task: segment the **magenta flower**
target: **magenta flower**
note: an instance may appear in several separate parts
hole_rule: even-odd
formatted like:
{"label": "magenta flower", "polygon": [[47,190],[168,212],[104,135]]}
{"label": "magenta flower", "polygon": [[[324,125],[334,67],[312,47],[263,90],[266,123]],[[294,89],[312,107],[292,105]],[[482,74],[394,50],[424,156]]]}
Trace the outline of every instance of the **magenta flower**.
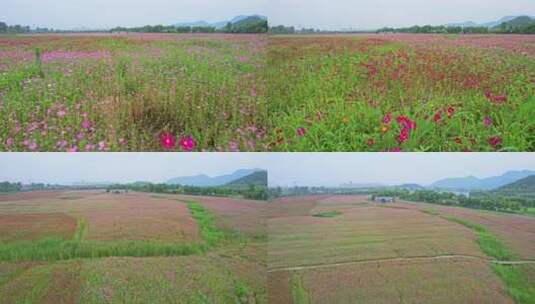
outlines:
{"label": "magenta flower", "polygon": [[485,117],[483,122],[486,127],[487,125],[487,127],[492,125],[493,123],[492,118],[488,117]]}
{"label": "magenta flower", "polygon": [[88,130],[91,128],[92,124],[89,120],[85,119],[84,120],[82,123],[82,128]]}
{"label": "magenta flower", "polygon": [[495,148],[499,147],[502,143],[502,141],[501,137],[497,136],[493,137],[492,136],[489,140],[489,144],[494,148]]}
{"label": "magenta flower", "polygon": [[8,148],[12,146],[14,142],[13,138],[8,138],[5,142],[6,147],[8,147]]}
{"label": "magenta flower", "polygon": [[76,139],[79,141],[84,139],[84,133],[80,132],[78,134],[77,132]]}
{"label": "magenta flower", "polygon": [[301,137],[305,136],[306,134],[306,129],[302,127],[299,127],[297,130],[297,135]]}
{"label": "magenta flower", "polygon": [[403,116],[400,116],[396,119],[399,124],[405,128],[409,129],[410,130],[415,130],[416,128],[416,123],[407,117],[402,115]]}
{"label": "magenta flower", "polygon": [[91,144],[87,144],[85,147],[85,151],[89,152],[94,150],[95,149],[95,145]]}
{"label": "magenta flower", "polygon": [[385,114],[383,118],[383,123],[388,124],[391,122],[391,114],[387,113],[389,114]]}
{"label": "magenta flower", "polygon": [[66,111],[65,110],[61,110],[57,112],[57,116],[60,117],[64,117],[66,115]]}
{"label": "magenta flower", "polygon": [[56,143],[56,147],[60,149],[63,149],[67,147],[68,143],[66,140],[61,140]]}
{"label": "magenta flower", "polygon": [[408,141],[409,137],[409,129],[407,128],[403,128],[400,132],[399,137],[398,135],[398,140],[399,144],[401,144],[407,141]]}
{"label": "magenta flower", "polygon": [[78,152],[78,147],[75,145],[67,149],[67,152]]}
{"label": "magenta flower", "polygon": [[98,143],[98,147],[99,151],[104,151],[108,150],[108,147],[106,142],[105,141],[101,141]]}
{"label": "magenta flower", "polygon": [[173,149],[176,145],[176,137],[172,134],[168,132],[164,132],[159,135],[161,145],[165,148],[168,149]]}
{"label": "magenta flower", "polygon": [[122,138],[121,137],[118,141],[120,145],[127,145],[128,141],[126,139]]}
{"label": "magenta flower", "polygon": [[190,136],[186,136],[186,137],[181,138],[179,143],[183,150],[188,151],[192,151],[197,145],[196,141]]}
{"label": "magenta flower", "polygon": [[440,112],[436,112],[434,116],[434,120],[435,122],[439,122],[442,118],[441,112],[439,111]]}
{"label": "magenta flower", "polygon": [[33,140],[29,143],[28,148],[33,151],[34,151],[38,149],[38,146],[35,140]]}

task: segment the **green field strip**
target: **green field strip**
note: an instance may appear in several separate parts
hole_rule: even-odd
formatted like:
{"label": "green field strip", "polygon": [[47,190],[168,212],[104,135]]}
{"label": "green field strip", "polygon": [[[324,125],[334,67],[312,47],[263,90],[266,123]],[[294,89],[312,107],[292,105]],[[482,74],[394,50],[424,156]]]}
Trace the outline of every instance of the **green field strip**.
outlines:
{"label": "green field strip", "polygon": [[310,298],[308,292],[303,285],[303,280],[300,274],[296,273],[292,274],[290,285],[291,283],[291,291],[293,302],[295,304],[309,304],[311,303]]}
{"label": "green field strip", "polygon": [[495,235],[482,225],[470,222],[458,217],[447,215],[443,215],[439,214],[440,217],[446,220],[460,224],[474,231],[476,235],[478,244],[483,253],[495,259],[491,266],[493,270],[506,286],[508,292],[515,302],[519,304],[531,304],[535,303],[535,287],[530,282],[530,274],[524,271],[520,268],[533,261],[516,261],[524,264],[522,265],[517,264],[513,261],[517,259],[516,255]]}

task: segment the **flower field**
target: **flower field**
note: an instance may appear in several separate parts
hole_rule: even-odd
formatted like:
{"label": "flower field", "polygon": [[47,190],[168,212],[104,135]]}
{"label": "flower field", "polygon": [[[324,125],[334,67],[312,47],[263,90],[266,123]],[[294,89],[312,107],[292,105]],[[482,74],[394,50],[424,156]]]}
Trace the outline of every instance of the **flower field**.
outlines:
{"label": "flower field", "polygon": [[264,68],[267,39],[262,35],[222,35],[108,34],[87,35],[66,35],[6,36],[0,37],[0,151],[184,151],[250,151],[265,150],[266,121]]}
{"label": "flower field", "polygon": [[270,124],[268,137],[270,150],[278,151],[531,151],[535,150],[535,47],[535,37],[518,35],[337,35],[327,36],[269,37],[267,74]]}

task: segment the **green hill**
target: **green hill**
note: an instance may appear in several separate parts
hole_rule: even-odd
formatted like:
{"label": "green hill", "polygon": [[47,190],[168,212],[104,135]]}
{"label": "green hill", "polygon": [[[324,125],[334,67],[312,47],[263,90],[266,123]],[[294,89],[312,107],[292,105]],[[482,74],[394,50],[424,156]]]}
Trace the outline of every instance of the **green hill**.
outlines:
{"label": "green hill", "polygon": [[248,187],[252,185],[254,186],[267,187],[268,183],[268,178],[267,171],[256,171],[256,172],[233,181],[225,185],[226,186],[234,188],[235,187]]}
{"label": "green hill", "polygon": [[526,177],[510,184],[501,187],[493,192],[503,194],[510,194],[510,195],[514,194],[518,196],[520,195],[526,197],[531,197],[535,199],[535,174],[530,176]]}

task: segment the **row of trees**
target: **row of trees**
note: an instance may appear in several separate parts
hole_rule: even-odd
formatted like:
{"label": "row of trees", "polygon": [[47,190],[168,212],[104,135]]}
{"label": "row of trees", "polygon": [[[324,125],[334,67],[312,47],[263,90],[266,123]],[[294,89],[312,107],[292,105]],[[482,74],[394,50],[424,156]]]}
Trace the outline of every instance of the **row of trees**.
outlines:
{"label": "row of trees", "polygon": [[386,27],[378,30],[377,33],[405,33],[428,34],[487,34],[491,33],[500,34],[510,33],[521,34],[535,34],[535,23],[522,26],[513,26],[503,22],[501,25],[495,28],[491,28],[480,26],[469,27],[453,26],[433,26],[429,25],[423,26],[415,26],[404,28],[396,28]]}
{"label": "row of trees", "polygon": [[133,184],[123,184],[111,185],[107,187],[107,192],[112,192],[116,190],[126,190],[143,192],[176,194],[195,195],[209,196],[232,197],[241,197],[256,200],[267,200],[268,196],[268,192],[267,187],[264,187],[251,185],[247,188],[241,188],[241,189],[225,187],[201,187],[187,186],[163,184],[143,183],[135,183]]}
{"label": "row of trees", "polygon": [[395,189],[393,190],[381,190],[374,193],[375,195],[384,196],[389,196],[398,197],[405,200],[418,202],[422,202],[434,204],[453,206],[459,206],[469,208],[490,210],[506,212],[519,212],[526,208],[535,207],[535,200],[524,199],[520,199],[509,197],[503,197],[487,195],[470,196],[460,195],[448,192],[441,192],[429,190],[412,191]]}
{"label": "row of trees", "polygon": [[20,183],[0,182],[0,193],[5,193],[18,192],[22,190],[22,184]]}
{"label": "row of trees", "polygon": [[14,25],[12,26],[7,25],[5,22],[0,22],[0,33],[29,33],[31,30],[29,26]]}
{"label": "row of trees", "polygon": [[266,33],[268,30],[268,22],[265,20],[254,18],[248,18],[234,24],[230,22],[224,27],[220,29],[212,26],[170,26],[156,25],[154,26],[148,25],[141,27],[128,28],[124,27],[117,27],[111,30],[111,32],[131,32],[154,33]]}

